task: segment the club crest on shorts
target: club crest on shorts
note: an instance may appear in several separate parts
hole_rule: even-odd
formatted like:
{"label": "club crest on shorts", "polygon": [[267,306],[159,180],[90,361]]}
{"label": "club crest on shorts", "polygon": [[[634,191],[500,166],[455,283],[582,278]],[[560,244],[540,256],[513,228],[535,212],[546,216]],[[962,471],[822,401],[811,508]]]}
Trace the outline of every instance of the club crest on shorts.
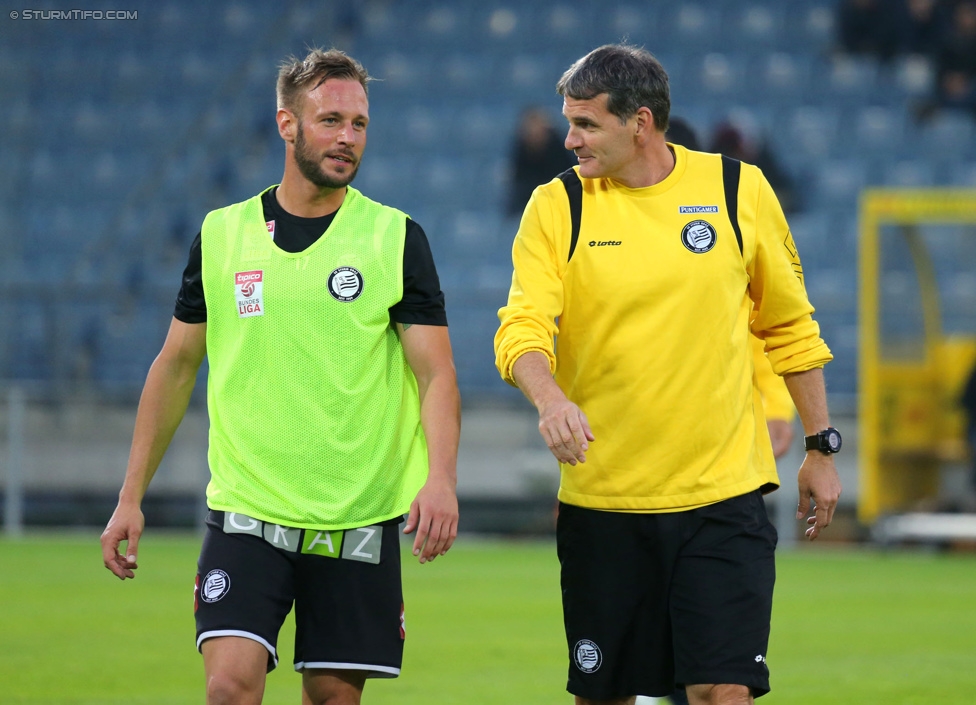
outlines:
{"label": "club crest on shorts", "polygon": [[579,670],[585,673],[592,673],[598,670],[602,664],[602,653],[598,646],[593,642],[587,639],[582,639],[574,646],[573,653],[573,659],[575,664]]}
{"label": "club crest on shorts", "polygon": [[705,220],[695,220],[688,223],[683,229],[681,233],[681,240],[683,245],[690,251],[694,253],[704,253],[710,251],[714,246],[717,240],[717,234],[713,226]]}
{"label": "club crest on shorts", "polygon": [[363,275],[353,267],[344,266],[336,269],[331,273],[328,279],[328,286],[329,292],[338,302],[352,302],[360,296],[364,287]]}
{"label": "club crest on shorts", "polygon": [[209,572],[204,579],[199,593],[204,602],[211,603],[217,602],[221,599],[229,592],[230,586],[230,579],[225,571],[218,569],[214,569]]}

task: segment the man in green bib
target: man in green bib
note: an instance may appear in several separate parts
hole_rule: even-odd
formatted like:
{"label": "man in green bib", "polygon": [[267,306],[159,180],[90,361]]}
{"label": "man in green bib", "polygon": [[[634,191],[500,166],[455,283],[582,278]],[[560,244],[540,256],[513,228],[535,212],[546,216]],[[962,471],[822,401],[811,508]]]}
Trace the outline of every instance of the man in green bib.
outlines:
{"label": "man in green bib", "polygon": [[198,646],[204,658],[208,703],[261,703],[266,673],[277,665],[277,632],[294,604],[296,619],[295,668],[303,674],[303,703],[359,704],[366,678],[398,676],[405,634],[397,526],[409,512],[404,533],[416,533],[412,552],[422,564],[449,551],[457,532],[456,463],[460,424],[460,404],[442,294],[426,236],[404,213],[372,201],[351,187],[365,149],[368,120],[367,71],[340,50],[316,51],[282,65],[277,82],[277,126],[287,148],[282,183],[246,201],[210,213],[192,244],[169,334],[149,372],[138,409],[132,448],[118,505],[101,538],[105,566],[121,579],[135,577],[138,543],[144,527],[143,496],[187,408],[199,366],[208,357],[209,467],[207,530],[198,565],[194,598]]}

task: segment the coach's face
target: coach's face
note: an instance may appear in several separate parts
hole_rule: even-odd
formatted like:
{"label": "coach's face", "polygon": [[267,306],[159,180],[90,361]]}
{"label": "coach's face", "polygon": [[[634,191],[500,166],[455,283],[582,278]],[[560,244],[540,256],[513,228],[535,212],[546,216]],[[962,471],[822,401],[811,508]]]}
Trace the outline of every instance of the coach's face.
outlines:
{"label": "coach's face", "polygon": [[608,94],[601,94],[586,100],[564,97],[563,114],[570,124],[565,142],[566,148],[575,152],[580,166],[580,175],[587,178],[612,178],[627,183],[627,176],[635,161],[637,153],[635,138],[636,130],[636,116],[623,122],[607,109]]}
{"label": "coach's face", "polygon": [[366,144],[366,132],[368,121],[368,100],[363,86],[357,80],[329,79],[305,95],[294,129],[294,159],[302,175],[309,181],[321,188],[340,188],[346,186],[355,178]]}

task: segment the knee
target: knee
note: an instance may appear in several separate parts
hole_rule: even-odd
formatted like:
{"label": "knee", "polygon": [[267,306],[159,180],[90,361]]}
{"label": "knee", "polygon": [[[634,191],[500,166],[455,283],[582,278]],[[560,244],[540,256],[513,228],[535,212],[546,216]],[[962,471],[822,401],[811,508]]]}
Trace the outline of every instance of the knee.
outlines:
{"label": "knee", "polygon": [[303,675],[303,705],[360,705],[362,692],[366,676],[365,672],[352,671],[347,672],[316,670],[306,670]]}
{"label": "knee", "polygon": [[686,689],[689,705],[752,705],[754,701],[750,690],[747,686],[735,684],[705,684],[703,685],[688,685]]}
{"label": "knee", "polygon": [[259,684],[252,683],[245,679],[232,674],[216,673],[208,676],[206,689],[207,705],[227,705],[260,704],[263,690]]}
{"label": "knee", "polygon": [[361,701],[361,694],[358,692],[350,692],[337,692],[321,693],[314,696],[305,695],[307,699],[303,701],[303,704],[320,705],[360,705]]}

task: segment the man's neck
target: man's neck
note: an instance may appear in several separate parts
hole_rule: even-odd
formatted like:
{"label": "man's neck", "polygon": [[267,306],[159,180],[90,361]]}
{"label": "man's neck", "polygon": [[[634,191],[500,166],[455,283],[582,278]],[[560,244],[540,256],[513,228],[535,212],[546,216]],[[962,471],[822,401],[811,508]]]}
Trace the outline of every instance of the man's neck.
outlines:
{"label": "man's neck", "polygon": [[331,189],[320,188],[306,179],[302,176],[291,173],[287,169],[275,194],[278,204],[288,213],[297,217],[314,218],[325,216],[337,211],[343,202],[347,191],[346,187]]}

